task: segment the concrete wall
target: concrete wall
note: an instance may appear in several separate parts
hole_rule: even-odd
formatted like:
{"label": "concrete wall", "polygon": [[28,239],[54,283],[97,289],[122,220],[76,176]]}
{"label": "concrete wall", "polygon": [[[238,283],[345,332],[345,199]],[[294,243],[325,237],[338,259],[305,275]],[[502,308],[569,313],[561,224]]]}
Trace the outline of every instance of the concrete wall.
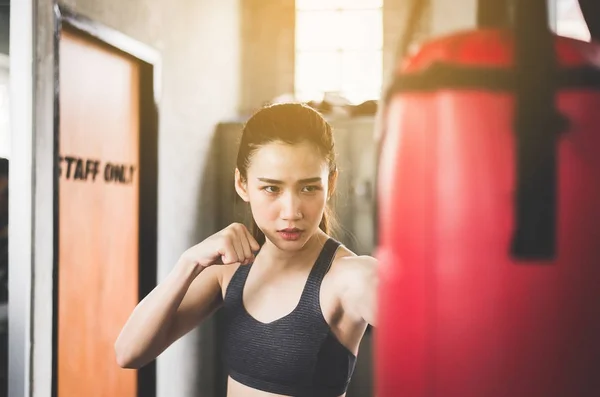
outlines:
{"label": "concrete wall", "polygon": [[474,28],[477,23],[477,8],[478,0],[431,0],[432,5],[431,24],[431,31],[433,35],[441,35],[460,30]]}
{"label": "concrete wall", "polygon": [[268,1],[262,0],[242,0],[243,7],[242,18],[242,35],[244,44],[242,48],[242,95],[241,108],[242,112],[251,112],[257,107],[277,96],[288,93],[293,93],[294,88],[295,44],[295,0],[287,0]]}

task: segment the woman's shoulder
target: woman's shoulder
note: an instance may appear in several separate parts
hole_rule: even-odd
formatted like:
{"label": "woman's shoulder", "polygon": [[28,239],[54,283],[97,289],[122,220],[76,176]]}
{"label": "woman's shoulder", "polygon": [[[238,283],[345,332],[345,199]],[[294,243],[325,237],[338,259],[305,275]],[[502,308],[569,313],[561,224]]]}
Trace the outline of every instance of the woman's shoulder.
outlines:
{"label": "woman's shoulder", "polygon": [[366,255],[358,255],[343,245],[340,245],[334,258],[329,272],[332,278],[333,278],[342,285],[353,284],[357,278],[363,277],[366,273],[370,273],[376,271],[377,261],[374,257]]}
{"label": "woman's shoulder", "polygon": [[219,272],[219,277],[221,288],[223,298],[225,298],[227,288],[230,282],[234,275],[241,265],[239,263],[234,265],[221,265],[216,267],[218,267],[217,271]]}

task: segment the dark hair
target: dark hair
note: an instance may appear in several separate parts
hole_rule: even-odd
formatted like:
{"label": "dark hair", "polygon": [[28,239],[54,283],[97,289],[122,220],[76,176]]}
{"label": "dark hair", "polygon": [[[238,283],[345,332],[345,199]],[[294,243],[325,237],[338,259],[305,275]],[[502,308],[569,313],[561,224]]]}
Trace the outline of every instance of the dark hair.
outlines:
{"label": "dark hair", "polygon": [[[246,123],[243,129],[237,159],[237,167],[243,181],[247,181],[247,171],[253,155],[260,147],[273,142],[281,142],[289,144],[296,144],[307,142],[315,145],[329,165],[329,195],[331,196],[335,189],[337,170],[334,147],[334,140],[331,126],[317,111],[306,105],[298,103],[287,103],[267,106],[255,113]],[[327,206],[319,227],[326,233],[330,235],[334,221],[331,210]],[[261,246],[265,241],[265,236],[252,218],[251,233]]]}

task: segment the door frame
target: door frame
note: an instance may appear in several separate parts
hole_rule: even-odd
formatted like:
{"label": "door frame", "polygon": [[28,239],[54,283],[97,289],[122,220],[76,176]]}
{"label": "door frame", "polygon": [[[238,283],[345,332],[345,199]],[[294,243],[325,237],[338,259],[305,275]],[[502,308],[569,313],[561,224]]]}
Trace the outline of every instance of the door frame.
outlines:
{"label": "door frame", "polygon": [[[8,83],[10,76],[10,60],[9,55],[0,53],[0,75],[6,75]],[[9,147],[3,149],[0,153],[0,157],[4,157],[10,160],[10,134],[7,130],[8,135],[8,139]],[[4,141],[0,138],[0,142]],[[10,117],[9,119],[9,125],[10,123]]]}
{"label": "door frame", "polygon": [[[140,91],[139,178],[139,229],[138,300],[142,299],[157,285],[158,165],[158,108],[160,92],[160,69],[161,59],[158,51],[123,34],[73,11],[64,5],[56,4],[54,8],[54,37],[53,41],[54,59],[54,136],[53,223],[54,227],[53,240],[53,262],[52,359],[52,396],[56,397],[58,393],[58,303],[59,277],[59,182],[60,112],[59,96],[60,92],[60,67],[59,51],[61,32],[65,29],[76,32],[136,59],[140,66]],[[138,370],[137,383],[137,396],[156,397],[156,360]]]}

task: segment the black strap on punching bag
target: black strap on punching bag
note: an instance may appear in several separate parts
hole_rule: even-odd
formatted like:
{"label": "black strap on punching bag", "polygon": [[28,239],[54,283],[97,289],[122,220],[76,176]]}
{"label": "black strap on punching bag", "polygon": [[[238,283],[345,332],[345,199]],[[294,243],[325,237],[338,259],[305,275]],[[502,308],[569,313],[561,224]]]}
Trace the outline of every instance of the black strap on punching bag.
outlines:
{"label": "black strap on punching bag", "polygon": [[579,0],[580,8],[584,19],[586,23],[592,39],[596,41],[600,41],[600,1],[596,0]]}
{"label": "black strap on punching bag", "polygon": [[481,28],[505,28],[509,25],[510,17],[509,8],[508,4],[509,0],[478,0],[477,5],[477,26]]}
{"label": "black strap on punching bag", "polygon": [[556,254],[557,206],[557,140],[563,124],[555,105],[556,77],[557,62],[554,47],[554,39],[548,24],[547,0],[516,0],[514,4],[515,66],[515,93],[516,173],[515,219],[516,227],[512,243],[512,254],[518,260],[552,260]]}

